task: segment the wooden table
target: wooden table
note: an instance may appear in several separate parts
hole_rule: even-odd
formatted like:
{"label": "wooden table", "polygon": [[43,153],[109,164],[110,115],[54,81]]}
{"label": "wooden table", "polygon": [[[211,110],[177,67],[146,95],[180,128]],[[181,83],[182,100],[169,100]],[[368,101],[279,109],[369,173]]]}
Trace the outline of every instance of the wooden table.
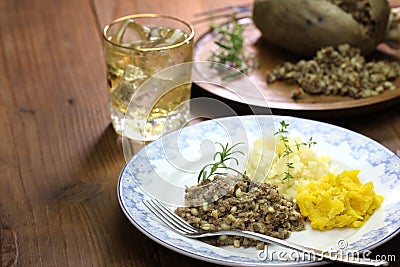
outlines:
{"label": "wooden table", "polygon": [[[192,22],[195,13],[231,3],[245,3],[249,1],[173,0],[124,1],[80,0],[50,1],[30,0],[7,1],[2,0],[0,5],[0,119],[2,132],[0,142],[0,230],[1,244],[0,250],[2,266],[207,266],[211,265],[176,253],[151,241],[130,224],[119,207],[116,189],[119,174],[125,163],[120,142],[110,124],[101,31],[103,26],[115,18],[126,14],[149,12],[166,13]],[[400,155],[400,107],[393,107],[377,114],[332,122],[369,136]],[[392,266],[400,266],[400,235],[373,251],[378,255],[395,255],[397,262],[392,262]],[[198,34],[203,30],[197,25]]]}

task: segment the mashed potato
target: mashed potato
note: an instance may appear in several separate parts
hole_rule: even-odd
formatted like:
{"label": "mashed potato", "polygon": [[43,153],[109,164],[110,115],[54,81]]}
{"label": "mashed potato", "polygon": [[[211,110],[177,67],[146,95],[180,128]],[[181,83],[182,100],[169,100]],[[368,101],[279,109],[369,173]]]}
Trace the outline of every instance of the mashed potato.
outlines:
{"label": "mashed potato", "polygon": [[292,151],[289,156],[289,161],[293,167],[289,169],[293,179],[284,180],[287,169],[288,158],[281,155],[285,150],[285,143],[278,136],[255,140],[253,149],[250,151],[245,173],[252,179],[277,185],[280,193],[295,199],[303,216],[308,217],[313,228],[321,230],[344,227],[361,227],[366,221],[382,203],[383,197],[375,193],[373,183],[362,184],[358,177],[359,170],[344,171],[337,175],[330,173],[330,158],[318,155],[306,145],[297,146],[302,140],[288,136],[288,144]]}
{"label": "mashed potato", "polygon": [[303,142],[298,138],[293,138],[288,136],[289,145],[293,152],[290,154],[289,159],[294,168],[290,169],[290,174],[295,178],[283,180],[287,169],[287,157],[279,157],[285,149],[285,145],[278,135],[274,137],[268,137],[255,140],[254,145],[249,154],[249,158],[246,167],[246,174],[252,179],[269,183],[276,184],[280,193],[294,198],[298,195],[297,188],[306,186],[310,181],[317,180],[328,173],[330,164],[330,158],[317,155],[314,151],[307,146],[302,145],[297,149],[296,144]]}
{"label": "mashed potato", "polygon": [[296,199],[302,215],[308,217],[311,222],[311,227],[321,230],[344,227],[361,227],[365,222],[381,204],[383,200],[383,196],[375,194],[373,183],[369,182],[365,184],[361,183],[358,177],[359,170],[349,170],[336,175],[330,173],[319,180],[310,182],[305,188],[299,188],[299,193]]}

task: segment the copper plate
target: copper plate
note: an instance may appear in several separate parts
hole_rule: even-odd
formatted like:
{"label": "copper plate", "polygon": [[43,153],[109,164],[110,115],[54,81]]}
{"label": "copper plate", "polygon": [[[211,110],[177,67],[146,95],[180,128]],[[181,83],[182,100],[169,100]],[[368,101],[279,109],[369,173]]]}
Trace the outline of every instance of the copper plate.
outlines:
{"label": "copper plate", "polygon": [[[253,53],[259,65],[259,67],[250,71],[248,75],[268,101],[268,106],[273,109],[308,112],[329,111],[345,111],[351,109],[361,109],[365,111],[372,111],[379,108],[383,108],[400,102],[400,78],[394,82],[398,89],[394,90],[388,90],[379,95],[367,98],[359,99],[354,99],[350,97],[338,96],[312,95],[306,94],[299,100],[292,99],[292,93],[297,87],[280,82],[269,84],[266,83],[266,73],[270,70],[286,61],[297,62],[301,58],[281,49],[274,47],[261,39],[261,34],[258,29],[254,26],[250,18],[244,18],[239,21],[245,26],[244,35],[246,42],[246,49],[248,53]],[[265,102],[259,100],[256,94],[247,88],[243,88],[240,94],[245,95],[248,103],[243,103],[243,98],[239,97],[225,88],[202,83],[197,85],[209,93],[224,99],[240,103],[257,107],[261,107],[265,106]],[[208,59],[211,51],[216,50],[216,45],[214,44],[215,36],[212,32],[207,32],[196,41],[194,52],[194,61],[204,61]],[[393,51],[384,46],[380,46],[378,52],[371,56],[371,59],[385,59],[398,60],[400,57],[400,51]]]}

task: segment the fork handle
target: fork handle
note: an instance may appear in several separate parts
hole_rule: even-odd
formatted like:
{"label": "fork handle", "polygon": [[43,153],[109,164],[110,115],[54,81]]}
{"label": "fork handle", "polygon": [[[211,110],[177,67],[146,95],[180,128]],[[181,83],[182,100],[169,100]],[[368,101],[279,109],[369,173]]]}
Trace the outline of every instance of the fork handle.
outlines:
{"label": "fork handle", "polygon": [[313,257],[317,260],[321,260],[323,259],[331,261],[351,264],[355,265],[372,266],[388,266],[390,262],[384,261],[380,261],[368,258],[356,257],[347,254],[343,255],[338,253],[334,254],[333,251],[324,251],[304,246],[280,239],[258,233],[248,231],[244,230],[225,230],[227,231],[209,232],[203,233],[202,236],[231,235],[241,236],[258,240],[268,243],[272,243],[278,245],[304,253],[303,255],[310,257]]}

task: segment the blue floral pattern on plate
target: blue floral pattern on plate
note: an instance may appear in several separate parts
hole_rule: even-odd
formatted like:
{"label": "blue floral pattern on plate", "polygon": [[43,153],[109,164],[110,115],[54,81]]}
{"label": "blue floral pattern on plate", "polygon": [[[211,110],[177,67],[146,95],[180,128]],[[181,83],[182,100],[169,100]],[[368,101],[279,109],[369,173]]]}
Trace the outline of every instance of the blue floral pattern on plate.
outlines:
{"label": "blue floral pattern on plate", "polygon": [[[262,261],[258,258],[256,248],[238,249],[230,247],[215,247],[204,242],[183,237],[171,231],[154,217],[143,204],[143,200],[151,197],[143,186],[157,187],[159,178],[163,176],[170,176],[175,171],[189,165],[193,166],[201,163],[188,159],[201,157],[201,147],[205,140],[224,143],[227,139],[232,140],[249,139],[244,142],[250,143],[253,139],[262,136],[263,132],[259,127],[271,122],[277,128],[280,121],[284,120],[289,125],[289,134],[307,139],[312,136],[317,143],[316,149],[317,153],[328,154],[339,169],[361,169],[360,175],[361,179],[372,180],[378,193],[382,194],[385,198],[381,208],[370,218],[364,226],[358,229],[337,229],[323,232],[319,232],[308,228],[301,232],[292,233],[288,240],[296,242],[307,240],[314,240],[306,245],[325,250],[336,248],[338,240],[346,240],[346,251],[352,252],[369,250],[385,242],[397,234],[400,230],[400,197],[397,193],[400,189],[400,158],[383,146],[369,138],[349,130],[321,122],[284,116],[254,116],[232,117],[208,121],[184,128],[179,131],[165,136],[148,145],[132,157],[121,172],[118,187],[118,196],[121,208],[131,223],[146,235],[160,244],[180,253],[202,260],[219,264],[234,266],[248,266],[277,265],[288,264],[288,259],[269,259]],[[322,261],[302,261],[293,259],[289,263],[298,266],[320,265]],[[198,168],[191,171],[177,173],[193,177],[192,183],[196,182]],[[244,129],[245,134],[237,129]],[[179,197],[183,199],[183,191]]]}

